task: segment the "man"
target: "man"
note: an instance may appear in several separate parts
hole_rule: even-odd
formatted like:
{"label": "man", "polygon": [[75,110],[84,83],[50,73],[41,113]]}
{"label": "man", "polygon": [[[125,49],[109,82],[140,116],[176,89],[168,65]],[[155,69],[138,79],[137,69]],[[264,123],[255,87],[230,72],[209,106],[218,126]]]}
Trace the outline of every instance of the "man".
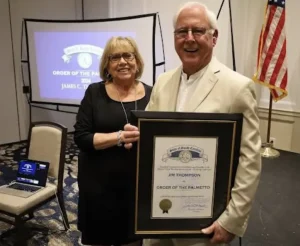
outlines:
{"label": "man", "polygon": [[[149,104],[145,110],[152,111],[172,111],[226,113],[243,113],[244,117],[242,135],[239,164],[232,193],[231,199],[226,209],[218,219],[210,226],[201,231],[206,234],[213,234],[212,240],[204,239],[169,239],[159,240],[155,239],[145,240],[145,245],[195,246],[228,243],[233,240],[234,236],[243,236],[246,229],[252,203],[258,186],[261,169],[259,123],[253,81],[233,71],[218,61],[212,54],[218,38],[217,22],[215,14],[208,10],[206,6],[196,2],[188,2],[180,9],[174,19],[174,39],[176,51],[183,65],[176,69],[160,75],[153,89]],[[133,136],[137,136],[139,132],[136,126],[126,125],[125,130],[131,130]],[[129,149],[132,145],[125,140],[125,147]]]}

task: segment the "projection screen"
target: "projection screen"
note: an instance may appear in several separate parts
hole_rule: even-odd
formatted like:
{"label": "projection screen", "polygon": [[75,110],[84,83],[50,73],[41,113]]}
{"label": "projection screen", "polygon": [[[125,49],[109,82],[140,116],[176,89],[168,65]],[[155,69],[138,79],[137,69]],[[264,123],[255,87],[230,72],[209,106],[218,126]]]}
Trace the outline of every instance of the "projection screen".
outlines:
{"label": "projection screen", "polygon": [[129,36],[135,38],[142,56],[146,65],[141,80],[147,84],[153,85],[155,78],[155,30],[156,14],[148,14],[139,16],[131,17],[86,21],[62,21],[25,19],[25,25],[26,39],[29,68],[30,92],[30,101],[34,103],[40,103],[66,105],[79,105],[89,84],[100,81],[99,72],[99,64],[104,47],[109,38],[113,36]]}

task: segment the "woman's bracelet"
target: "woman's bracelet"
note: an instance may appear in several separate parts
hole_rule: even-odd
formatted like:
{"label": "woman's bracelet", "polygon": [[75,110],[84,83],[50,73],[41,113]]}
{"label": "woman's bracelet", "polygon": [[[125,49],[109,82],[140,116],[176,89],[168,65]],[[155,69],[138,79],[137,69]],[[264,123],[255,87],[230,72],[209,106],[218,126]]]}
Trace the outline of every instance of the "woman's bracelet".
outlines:
{"label": "woman's bracelet", "polygon": [[117,134],[117,146],[121,147],[122,145],[121,136],[122,130],[119,130]]}

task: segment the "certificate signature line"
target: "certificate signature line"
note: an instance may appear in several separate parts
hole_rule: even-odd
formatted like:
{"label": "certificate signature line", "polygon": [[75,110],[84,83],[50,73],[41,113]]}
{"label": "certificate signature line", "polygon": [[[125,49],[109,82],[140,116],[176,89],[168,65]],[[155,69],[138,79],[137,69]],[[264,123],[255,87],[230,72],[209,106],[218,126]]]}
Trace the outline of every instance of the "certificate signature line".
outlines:
{"label": "certificate signature line", "polygon": [[197,204],[191,204],[187,205],[184,205],[183,208],[207,208],[207,205]]}

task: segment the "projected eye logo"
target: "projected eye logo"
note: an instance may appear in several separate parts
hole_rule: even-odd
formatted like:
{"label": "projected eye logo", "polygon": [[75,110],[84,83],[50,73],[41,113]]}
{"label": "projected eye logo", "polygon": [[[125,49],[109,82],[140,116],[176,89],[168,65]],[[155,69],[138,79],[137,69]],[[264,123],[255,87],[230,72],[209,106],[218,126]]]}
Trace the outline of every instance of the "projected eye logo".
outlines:
{"label": "projected eye logo", "polygon": [[62,58],[65,63],[69,63],[71,60],[73,55],[78,54],[77,57],[77,62],[80,67],[84,69],[86,69],[90,67],[93,63],[93,59],[92,54],[96,55],[99,61],[103,53],[103,49],[99,47],[91,45],[81,44],[80,45],[76,45],[68,47],[64,49],[64,54]]}
{"label": "projected eye logo", "polygon": [[31,165],[29,164],[24,164],[23,168],[22,168],[24,172],[31,172],[33,170]]}
{"label": "projected eye logo", "polygon": [[195,160],[202,159],[203,162],[207,162],[208,160],[208,158],[206,154],[204,154],[204,150],[196,146],[190,145],[178,145],[180,146],[175,146],[170,148],[166,151],[167,153],[163,155],[162,160],[162,161],[167,162],[168,159],[171,159],[180,161],[182,163],[188,163],[191,161]]}

